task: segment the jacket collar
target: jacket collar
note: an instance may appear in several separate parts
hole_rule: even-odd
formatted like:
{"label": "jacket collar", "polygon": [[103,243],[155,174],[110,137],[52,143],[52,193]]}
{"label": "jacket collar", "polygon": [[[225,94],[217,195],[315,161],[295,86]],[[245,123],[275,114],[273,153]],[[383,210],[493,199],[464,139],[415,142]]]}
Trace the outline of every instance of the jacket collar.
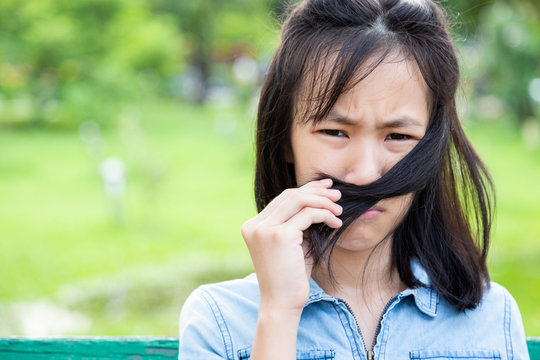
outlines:
{"label": "jacket collar", "polygon": [[[417,259],[412,259],[411,264],[412,271],[417,280],[424,285],[414,288],[409,288],[396,295],[394,299],[398,298],[400,299],[409,296],[413,296],[415,301],[416,306],[420,311],[429,316],[435,317],[437,313],[437,306],[439,302],[439,295],[430,286],[430,280],[424,268],[420,264]],[[339,302],[340,300],[325,293],[323,289],[310,277],[310,294],[306,306],[317,301],[324,301]]]}
{"label": "jacket collar", "polygon": [[427,273],[416,258],[411,260],[411,268],[414,275],[419,282],[424,285],[411,289],[406,289],[403,293],[409,291],[414,297],[416,306],[424,313],[430,316],[435,317],[437,313],[437,306],[439,302],[439,294],[431,287],[431,283]]}

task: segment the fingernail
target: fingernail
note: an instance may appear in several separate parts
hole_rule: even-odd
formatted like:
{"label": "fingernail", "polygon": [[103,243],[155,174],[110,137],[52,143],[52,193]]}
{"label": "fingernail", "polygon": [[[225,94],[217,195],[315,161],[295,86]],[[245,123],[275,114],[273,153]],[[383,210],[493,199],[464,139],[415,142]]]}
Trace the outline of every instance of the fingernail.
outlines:
{"label": "fingernail", "polygon": [[332,184],[332,180],[328,178],[327,178],[320,180],[321,184],[326,185],[330,185]]}

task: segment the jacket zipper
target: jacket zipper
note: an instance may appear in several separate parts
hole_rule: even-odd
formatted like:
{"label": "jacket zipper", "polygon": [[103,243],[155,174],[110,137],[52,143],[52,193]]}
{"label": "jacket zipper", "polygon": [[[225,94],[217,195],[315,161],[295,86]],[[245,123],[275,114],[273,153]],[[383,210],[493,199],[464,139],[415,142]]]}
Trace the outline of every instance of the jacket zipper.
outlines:
{"label": "jacket zipper", "polygon": [[367,348],[365,341],[359,326],[358,321],[353,311],[349,304],[345,300],[341,300],[345,305],[353,317],[357,326],[363,346],[366,351],[367,360],[374,360],[375,358],[374,348],[376,344],[376,339],[380,330],[383,317],[390,304],[393,301],[394,295],[387,303],[379,319],[378,324],[374,338],[370,349]]}

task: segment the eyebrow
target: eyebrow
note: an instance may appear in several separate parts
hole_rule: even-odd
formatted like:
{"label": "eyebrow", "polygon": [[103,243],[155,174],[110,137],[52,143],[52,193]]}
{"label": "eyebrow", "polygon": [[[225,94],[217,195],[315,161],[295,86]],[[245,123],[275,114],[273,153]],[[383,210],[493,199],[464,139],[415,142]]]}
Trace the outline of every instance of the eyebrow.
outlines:
{"label": "eyebrow", "polygon": [[[424,127],[421,123],[415,119],[407,115],[403,115],[391,120],[383,121],[383,125],[378,127],[383,128],[391,128],[416,127]],[[358,122],[333,110],[331,110],[328,115],[321,121],[326,122],[333,122],[345,125],[357,125]]]}

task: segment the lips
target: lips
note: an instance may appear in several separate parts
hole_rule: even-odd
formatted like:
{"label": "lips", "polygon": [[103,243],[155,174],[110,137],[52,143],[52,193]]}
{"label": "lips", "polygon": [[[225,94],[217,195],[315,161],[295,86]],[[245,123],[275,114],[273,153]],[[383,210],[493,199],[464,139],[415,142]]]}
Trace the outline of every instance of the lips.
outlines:
{"label": "lips", "polygon": [[376,217],[383,213],[384,211],[383,209],[377,206],[374,206],[362,214],[359,218],[366,219],[371,219]]}

